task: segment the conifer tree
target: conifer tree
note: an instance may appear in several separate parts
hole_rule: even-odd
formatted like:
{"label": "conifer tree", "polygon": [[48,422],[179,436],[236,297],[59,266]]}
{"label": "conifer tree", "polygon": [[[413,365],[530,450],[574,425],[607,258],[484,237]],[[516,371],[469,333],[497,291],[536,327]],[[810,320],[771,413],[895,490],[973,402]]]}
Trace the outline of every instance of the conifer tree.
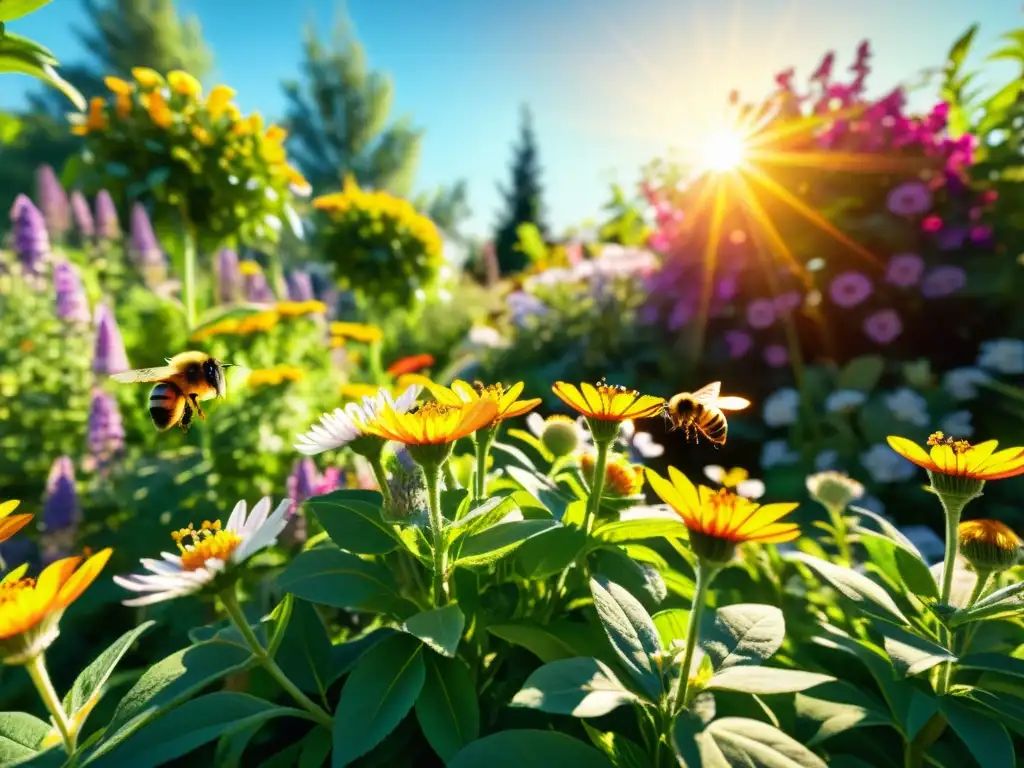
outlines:
{"label": "conifer tree", "polygon": [[501,218],[495,241],[495,248],[502,275],[523,271],[527,264],[527,256],[516,247],[518,240],[518,227],[523,224],[535,224],[542,236],[547,236],[546,228],[542,221],[542,213],[539,158],[530,109],[527,105],[523,105],[521,112],[519,141],[514,150],[511,187],[501,190],[506,202],[506,211]]}

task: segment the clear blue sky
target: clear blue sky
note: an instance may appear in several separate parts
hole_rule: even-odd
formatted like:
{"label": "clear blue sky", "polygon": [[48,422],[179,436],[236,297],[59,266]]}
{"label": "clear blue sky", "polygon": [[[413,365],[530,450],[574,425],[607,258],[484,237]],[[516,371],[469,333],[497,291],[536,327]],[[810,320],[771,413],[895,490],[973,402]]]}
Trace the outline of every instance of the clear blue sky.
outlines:
{"label": "clear blue sky", "polygon": [[[649,0],[350,0],[347,8],[373,67],[389,71],[395,84],[395,114],[409,114],[426,132],[417,187],[427,188],[463,177],[469,181],[473,214],[469,230],[482,235],[491,229],[501,205],[496,183],[506,181],[520,102],[528,102],[534,110],[543,167],[544,201],[550,223],[558,230],[594,216],[608,197],[609,181],[634,182],[639,166],[692,137],[695,126],[718,112],[731,87],[753,97],[767,92],[774,72],[792,65],[805,76],[827,50],[835,49],[845,69],[859,40],[870,38],[876,55],[871,90],[882,91],[922,69],[940,64],[951,42],[972,22],[981,22],[980,51],[992,51],[997,35],[1024,24],[1019,3],[1011,0]],[[217,60],[212,82],[225,82],[238,89],[241,108],[280,117],[284,102],[279,82],[298,75],[303,26],[311,22],[329,33],[339,6],[331,0],[179,0],[183,12],[197,14]],[[68,63],[84,55],[72,29],[87,25],[78,0],[58,0],[10,29],[41,41]],[[6,75],[0,79],[0,109],[17,107],[33,81]]]}

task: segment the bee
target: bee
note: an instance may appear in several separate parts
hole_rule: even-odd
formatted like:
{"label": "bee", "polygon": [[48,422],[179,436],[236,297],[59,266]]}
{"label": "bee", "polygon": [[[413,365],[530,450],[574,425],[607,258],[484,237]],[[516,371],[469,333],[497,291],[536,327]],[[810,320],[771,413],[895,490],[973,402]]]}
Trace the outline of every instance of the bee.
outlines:
{"label": "bee", "polygon": [[186,433],[192,424],[194,413],[205,421],[206,417],[199,402],[225,396],[224,368],[232,367],[203,352],[191,351],[179,354],[166,360],[168,366],[138,369],[115,374],[111,378],[122,383],[157,382],[150,393],[149,410],[152,421],[159,431],[166,431],[177,424]]}
{"label": "bee", "polygon": [[722,410],[742,410],[750,405],[749,401],[741,397],[730,396],[720,397],[721,382],[713,382],[692,393],[685,392],[674,395],[667,404],[665,414],[672,424],[672,429],[684,429],[687,438],[702,434],[715,445],[722,445],[726,442],[727,430],[727,420]]}

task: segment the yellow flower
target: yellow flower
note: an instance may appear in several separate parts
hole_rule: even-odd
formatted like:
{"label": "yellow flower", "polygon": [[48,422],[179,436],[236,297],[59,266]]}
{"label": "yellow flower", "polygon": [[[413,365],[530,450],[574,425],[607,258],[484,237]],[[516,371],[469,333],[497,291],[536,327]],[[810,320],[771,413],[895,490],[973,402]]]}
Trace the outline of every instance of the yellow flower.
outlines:
{"label": "yellow flower", "polygon": [[247,383],[250,387],[271,386],[279,385],[287,381],[295,382],[302,381],[305,377],[305,372],[301,369],[288,365],[280,365],[270,369],[260,369],[251,371],[247,379]]}
{"label": "yellow flower", "polygon": [[649,467],[646,471],[648,481],[657,495],[676,512],[690,531],[696,551],[698,545],[693,536],[722,540],[734,544],[745,542],[780,543],[796,539],[800,534],[798,524],[778,522],[797,507],[797,503],[778,503],[761,506],[754,501],[737,495],[725,489],[715,491],[704,486],[695,487],[682,472],[670,466],[668,470],[671,483]]}
{"label": "yellow flower", "polygon": [[286,158],[285,149],[279,144],[271,143],[264,141],[260,147],[260,154],[264,161],[272,165],[284,163]]}
{"label": "yellow flower", "polygon": [[[611,455],[607,461],[605,475],[604,490],[606,494],[621,496],[632,496],[640,493],[643,486],[644,476],[644,468],[640,465],[633,465],[624,457],[620,455]],[[593,453],[586,453],[580,456],[580,468],[586,481],[593,487],[596,458]]]}
{"label": "yellow flower", "polygon": [[135,85],[122,79],[112,76],[108,76],[103,79],[106,86],[113,94],[120,96],[129,96],[135,91]]}
{"label": "yellow flower", "polygon": [[266,310],[249,315],[239,320],[237,333],[243,335],[268,331],[278,324],[279,317],[276,311],[272,310]]}
{"label": "yellow flower", "polygon": [[131,71],[133,77],[140,86],[145,89],[149,89],[156,88],[163,85],[164,81],[163,77],[153,69],[145,67],[134,67]]}
{"label": "yellow flower", "polygon": [[275,305],[275,309],[281,317],[299,317],[314,314],[325,314],[327,310],[326,305],[322,302],[314,300],[306,301],[285,301],[279,302]]}
{"label": "yellow flower", "polygon": [[266,141],[273,143],[280,144],[284,142],[288,134],[286,130],[276,125],[270,125],[267,129],[264,137]]}
{"label": "yellow flower", "polygon": [[115,112],[118,118],[123,120],[127,118],[131,113],[133,105],[132,97],[127,94],[118,94],[115,98]]}
{"label": "yellow flower", "polygon": [[211,118],[217,119],[226,112],[232,99],[237,95],[235,90],[225,85],[217,85],[212,88],[206,103],[207,111]]}
{"label": "yellow flower", "polygon": [[340,391],[341,397],[358,401],[365,397],[375,397],[379,390],[379,387],[367,384],[357,383],[349,383],[341,386]]}
{"label": "yellow flower", "polygon": [[196,78],[186,72],[179,70],[175,70],[168,73],[167,78],[171,89],[178,94],[193,98],[197,98],[201,96],[202,86]]}
{"label": "yellow flower", "polygon": [[10,501],[0,502],[0,543],[8,539],[20,530],[32,519],[32,515],[26,513],[14,515],[10,514],[19,506],[20,501],[16,500],[8,500]]}
{"label": "yellow flower", "polygon": [[38,579],[25,578],[26,564],[9,572],[0,584],[0,656],[6,664],[23,664],[32,660],[46,649],[58,635],[58,624],[63,611],[86,590],[99,574],[112,553],[112,549],[104,549],[84,561],[78,556],[65,558],[52,563],[43,570]]}
{"label": "yellow flower", "polygon": [[944,436],[942,432],[935,432],[928,438],[927,445],[931,447],[929,453],[915,443],[903,437],[891,436],[887,438],[889,444],[898,454],[932,473],[980,481],[1003,479],[1024,474],[1024,447],[1015,447],[996,452],[998,441],[992,440],[973,445],[966,441]]}
{"label": "yellow flower", "polygon": [[517,398],[524,388],[523,382],[519,382],[506,390],[501,384],[486,386],[479,382],[473,385],[461,380],[454,381],[450,388],[439,385],[427,379],[422,382],[438,402],[450,406],[460,406],[477,402],[484,398],[492,398],[499,405],[494,423],[526,414],[542,402],[541,398],[536,398],[518,401]]}
{"label": "yellow flower", "polygon": [[253,276],[262,274],[263,270],[257,261],[245,260],[239,263],[239,273],[243,276]]}
{"label": "yellow flower", "polygon": [[200,125],[194,124],[191,128],[191,132],[194,138],[201,144],[208,146],[212,145],[213,141],[213,138],[210,132]]}
{"label": "yellow flower", "polygon": [[232,318],[226,318],[198,330],[190,336],[190,341],[196,342],[222,335],[231,335],[239,332],[240,321]]}
{"label": "yellow flower", "polygon": [[498,405],[494,399],[487,397],[462,406],[449,406],[436,402],[429,402],[408,413],[400,413],[390,405],[386,405],[370,419],[361,420],[360,426],[364,433],[411,446],[436,445],[448,444],[465,437],[491,424],[498,415]]}
{"label": "yellow flower", "polygon": [[165,129],[169,128],[173,121],[173,114],[162,94],[159,90],[155,90],[147,96],[145,103],[148,113],[153,123],[159,127]]}
{"label": "yellow flower", "polygon": [[960,552],[978,573],[985,573],[1004,570],[1013,566],[1017,563],[1022,541],[1020,537],[1007,525],[999,521],[983,519],[959,523],[958,532]]}
{"label": "yellow flower", "polygon": [[89,112],[84,125],[76,126],[72,131],[78,135],[85,135],[88,133],[104,131],[108,125],[108,118],[105,110],[106,104],[105,100],[100,97],[95,97],[90,100]]}
{"label": "yellow flower", "polygon": [[365,324],[349,322],[341,322],[335,321],[330,324],[330,331],[333,336],[350,339],[356,341],[367,343],[380,342],[383,338],[383,331],[377,326]]}
{"label": "yellow flower", "polygon": [[649,395],[642,395],[638,391],[619,386],[610,385],[602,381],[595,385],[583,383],[578,386],[564,382],[556,382],[553,386],[553,392],[564,402],[578,412],[591,419],[620,422],[626,420],[653,416],[662,412],[665,402],[663,398]]}

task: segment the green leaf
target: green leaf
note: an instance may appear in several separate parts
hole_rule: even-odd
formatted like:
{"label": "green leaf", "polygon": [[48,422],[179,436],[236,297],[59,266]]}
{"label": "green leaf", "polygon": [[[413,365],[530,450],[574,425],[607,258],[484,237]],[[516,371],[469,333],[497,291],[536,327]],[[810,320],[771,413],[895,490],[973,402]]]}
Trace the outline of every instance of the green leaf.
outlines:
{"label": "green leaf", "polygon": [[530,471],[510,465],[505,467],[506,473],[539,501],[546,508],[551,512],[554,519],[561,521],[563,516],[573,499],[561,491],[550,479],[536,471]]}
{"label": "green leaf", "polygon": [[732,666],[715,673],[707,684],[707,688],[714,690],[728,690],[756,694],[769,694],[798,692],[836,680],[832,676],[804,671],[752,666]]}
{"label": "green leaf", "polygon": [[281,589],[311,602],[344,609],[388,612],[399,600],[397,583],[389,570],[375,563],[369,562],[353,554],[346,553],[334,547],[326,546],[300,552],[278,578],[278,583]]}
{"label": "green leaf", "polygon": [[447,764],[457,752],[478,737],[480,732],[480,713],[478,697],[468,668],[462,660],[443,658],[427,654],[424,659],[426,668],[425,681],[415,705],[415,713],[425,738],[441,759]]}
{"label": "green leaf", "polygon": [[463,539],[453,563],[460,567],[474,567],[488,565],[510,553],[528,539],[560,526],[558,522],[551,520],[524,520],[499,524]]}
{"label": "green leaf", "polygon": [[604,636],[592,625],[563,619],[554,621],[547,625],[524,621],[492,625],[485,627],[489,633],[510,643],[527,649],[543,662],[548,663],[562,659],[599,654],[606,644]]}
{"label": "green leaf", "polygon": [[423,645],[417,640],[409,635],[397,634],[378,643],[366,653],[346,680],[335,712],[332,767],[337,768],[348,765],[372,749],[391,733],[413,707],[423,687],[426,673],[423,658]]}
{"label": "green leaf", "polygon": [[516,550],[515,557],[518,571],[527,578],[533,580],[542,580],[559,573],[575,561],[586,545],[587,536],[581,528],[563,525],[546,531],[527,540]]}
{"label": "green leaf", "polygon": [[514,729],[499,732],[473,742],[460,751],[448,764],[447,768],[521,768],[525,765],[537,764],[540,755],[544,764],[561,768],[612,768],[611,764],[603,754],[593,747],[562,733],[544,730],[520,730]]}
{"label": "green leaf", "polygon": [[945,661],[955,661],[956,657],[944,648],[933,641],[893,625],[876,625],[875,629],[883,636],[883,643],[897,673],[903,677],[919,674]]}
{"label": "green leaf", "polygon": [[778,729],[761,721],[737,717],[726,717],[711,722],[700,735],[699,740],[702,766],[755,766],[763,768],[826,768],[826,763],[811,751]]}
{"label": "green leaf", "polygon": [[667,597],[668,589],[660,572],[654,567],[646,563],[639,562],[630,557],[620,545],[606,545],[597,551],[593,561],[593,573],[617,584],[640,601],[646,611],[653,612]]}
{"label": "green leaf", "polygon": [[405,623],[403,630],[418,638],[436,652],[446,657],[454,657],[460,641],[465,624],[465,616],[457,605],[451,604],[440,608],[421,612],[411,616]]}
{"label": "green leaf", "polygon": [[583,726],[594,745],[605,753],[615,768],[650,768],[650,759],[643,748],[620,734],[613,732],[601,732],[584,721]]}
{"label": "green leaf", "polygon": [[0,717],[0,759],[6,765],[14,761],[28,758],[36,754],[42,741],[51,730],[51,726],[45,722],[29,714],[20,712],[1,712]]}
{"label": "green leaf", "polygon": [[802,563],[809,567],[826,580],[838,591],[867,613],[887,621],[894,622],[905,625],[909,623],[888,593],[879,585],[865,576],[852,570],[803,553],[787,553],[786,559]]}
{"label": "green leaf", "polygon": [[970,622],[986,619],[1001,618],[1014,615],[1024,611],[1024,582],[1015,582],[990,594],[972,605],[969,609],[956,611],[949,619],[949,626],[954,627]]}
{"label": "green leaf", "polygon": [[675,639],[684,643],[687,635],[690,610],[676,608],[661,611],[655,614],[652,619],[660,637],[663,649],[667,650]]}
{"label": "green leaf", "polygon": [[836,385],[836,389],[860,391],[865,393],[871,391],[878,383],[884,370],[885,362],[880,355],[868,355],[855,358],[849,361],[838,374]]}
{"label": "green leaf", "polygon": [[603,716],[624,704],[630,704],[638,701],[637,697],[618,680],[612,670],[596,659],[579,657],[554,662],[544,665],[532,673],[512,700],[511,705],[535,709],[552,714],[569,715],[582,718]]}
{"label": "green leaf", "polygon": [[326,684],[330,685],[352,670],[368,650],[379,642],[396,634],[397,630],[390,627],[380,627],[354,640],[333,645],[331,649],[331,655],[330,674]]}
{"label": "green leaf", "polygon": [[309,714],[301,710],[279,706],[247,694],[232,692],[216,692],[185,702],[161,717],[131,738],[125,740],[105,756],[90,762],[96,768],[112,768],[129,765],[133,768],[149,768],[163,765],[228,732],[248,728],[276,717],[289,716],[309,719]]}
{"label": "green leaf", "polygon": [[688,534],[685,525],[679,520],[657,518],[620,520],[603,524],[594,531],[594,537],[601,541],[608,543],[622,543],[652,538],[666,537],[687,538]]}
{"label": "green leaf", "polygon": [[662,691],[662,680],[653,658],[661,649],[658,633],[650,617],[640,603],[624,589],[602,577],[590,578],[590,587],[593,595],[594,605],[610,643],[628,670],[653,700],[657,700]]}
{"label": "green leaf", "polygon": [[960,69],[972,43],[978,29],[978,25],[973,23],[955,42],[949,52],[947,59],[947,76],[952,76]]}
{"label": "green leaf", "polygon": [[[25,74],[47,83],[61,92],[81,111],[86,108],[86,101],[76,88],[62,78],[55,68],[57,61],[47,49],[28,39],[6,31],[0,38],[0,73],[18,73]],[[0,0],[0,2],[13,2],[13,0]]]}
{"label": "green leaf", "polygon": [[957,667],[962,668],[981,670],[1017,677],[1024,678],[1024,659],[1011,656],[1000,653],[988,652],[969,654],[958,660]]}
{"label": "green leaf", "polygon": [[305,692],[324,696],[331,682],[328,677],[331,669],[332,648],[325,625],[313,605],[306,601],[297,599],[293,603],[292,612],[276,661],[289,679]]}
{"label": "green leaf", "polygon": [[248,647],[229,642],[219,636],[213,640],[195,645],[172,654],[146,670],[136,683],[120,701],[99,745],[93,754],[94,758],[104,754],[123,741],[163,712],[190,698],[211,683],[248,667],[253,659]]}
{"label": "green leaf", "polygon": [[492,497],[469,511],[466,515],[457,521],[449,528],[454,539],[483,531],[496,525],[511,513],[518,511],[518,506],[512,497]]}
{"label": "green leaf", "polygon": [[723,670],[733,666],[759,664],[776,653],[784,641],[786,630],[782,611],[776,607],[758,604],[738,604],[721,608],[716,611],[713,627],[700,642],[701,647],[710,655],[716,670]]}
{"label": "green leaf", "polygon": [[951,697],[942,697],[939,701],[939,705],[950,726],[968,749],[981,768],[1001,768],[1016,765],[1014,746],[1004,726],[1000,723]]}
{"label": "green leaf", "polygon": [[884,573],[898,586],[905,586],[914,596],[935,600],[939,598],[938,588],[931,572],[927,565],[916,552],[916,549],[912,552],[902,546],[887,533],[879,533],[857,526],[855,530],[859,537],[860,544],[865,547],[870,557],[869,562]]}
{"label": "green leaf", "polygon": [[91,663],[78,677],[64,699],[63,708],[70,717],[81,711],[79,727],[103,694],[105,686],[116,666],[139,637],[156,623],[153,621],[147,621],[120,637]]}
{"label": "green leaf", "polygon": [[821,685],[813,696],[803,693],[797,693],[794,703],[798,720],[813,722],[817,731],[804,743],[809,747],[851,729],[876,725],[894,726],[892,718],[882,705],[855,686],[847,682],[839,680]]}
{"label": "green leaf", "polygon": [[393,527],[382,519],[381,512],[380,494],[374,491],[356,490],[338,490],[323,496],[315,497],[306,502],[334,543],[343,549],[356,554],[385,554],[395,549],[401,542]]}
{"label": "green leaf", "polygon": [[35,11],[53,1],[51,0],[0,0],[0,22],[7,22],[15,20]]}

